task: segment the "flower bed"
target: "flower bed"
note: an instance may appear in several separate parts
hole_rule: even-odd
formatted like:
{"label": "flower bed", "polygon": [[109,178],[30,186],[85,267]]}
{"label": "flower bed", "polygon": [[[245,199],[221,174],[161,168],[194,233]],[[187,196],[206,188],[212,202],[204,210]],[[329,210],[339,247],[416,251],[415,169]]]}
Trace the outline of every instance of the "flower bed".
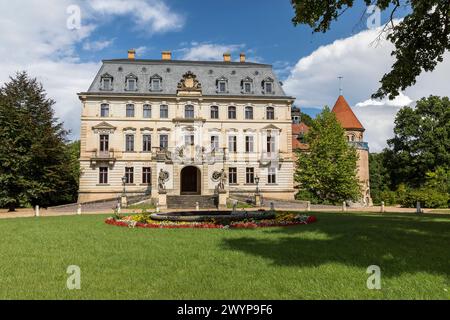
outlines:
{"label": "flower bed", "polygon": [[260,220],[254,220],[234,221],[227,224],[218,221],[204,222],[186,222],[158,221],[152,220],[146,215],[130,216],[118,219],[111,217],[104,222],[110,225],[132,228],[167,229],[186,229],[190,228],[205,229],[252,229],[270,227],[283,227],[310,224],[316,222],[317,218],[314,216],[307,216],[289,213],[282,213],[277,215],[274,219]]}

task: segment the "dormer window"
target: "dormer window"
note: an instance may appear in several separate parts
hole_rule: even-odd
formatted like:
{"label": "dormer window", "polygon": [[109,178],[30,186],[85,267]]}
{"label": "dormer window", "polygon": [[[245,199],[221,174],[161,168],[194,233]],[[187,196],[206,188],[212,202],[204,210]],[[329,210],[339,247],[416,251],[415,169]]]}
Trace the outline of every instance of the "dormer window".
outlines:
{"label": "dormer window", "polygon": [[129,91],[137,91],[137,77],[132,74],[131,74],[126,77],[126,90]]}
{"label": "dormer window", "polygon": [[270,78],[266,78],[262,83],[263,93],[268,94],[274,94],[274,80]]}
{"label": "dormer window", "polygon": [[101,78],[101,82],[100,89],[103,91],[110,91],[112,90],[112,86],[113,78],[112,76],[108,74],[104,74]]}
{"label": "dormer window", "polygon": [[242,93],[246,94],[250,94],[253,93],[253,80],[251,78],[247,77],[248,78],[243,79],[241,83],[241,87]]}
{"label": "dormer window", "polygon": [[224,77],[222,77],[218,79],[216,84],[217,88],[217,92],[220,93],[227,93],[228,91],[228,80]]}
{"label": "dormer window", "polygon": [[156,74],[152,76],[150,80],[150,91],[156,92],[161,91],[162,91],[162,78],[158,75]]}

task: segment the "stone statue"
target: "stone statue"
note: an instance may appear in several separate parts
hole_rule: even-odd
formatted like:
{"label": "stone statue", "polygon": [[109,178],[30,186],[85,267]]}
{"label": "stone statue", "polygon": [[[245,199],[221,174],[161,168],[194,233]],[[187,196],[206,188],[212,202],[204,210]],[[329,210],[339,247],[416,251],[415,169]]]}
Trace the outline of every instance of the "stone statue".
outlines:
{"label": "stone statue", "polygon": [[220,173],[220,176],[219,180],[218,189],[219,191],[223,191],[225,190],[225,186],[227,179],[227,175],[224,169],[222,169]]}
{"label": "stone statue", "polygon": [[169,173],[168,172],[161,169],[159,174],[158,181],[158,188],[160,193],[166,191],[166,187],[165,184],[167,181],[169,177]]}

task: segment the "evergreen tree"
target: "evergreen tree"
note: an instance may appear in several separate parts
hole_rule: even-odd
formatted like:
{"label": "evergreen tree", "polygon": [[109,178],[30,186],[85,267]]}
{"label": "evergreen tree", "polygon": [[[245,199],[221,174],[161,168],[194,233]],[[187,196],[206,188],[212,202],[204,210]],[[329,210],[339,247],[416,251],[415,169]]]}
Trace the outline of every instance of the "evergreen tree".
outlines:
{"label": "evergreen tree", "polygon": [[47,97],[42,85],[28,76],[26,71],[18,74],[0,89],[0,206],[6,206],[13,212],[16,207],[24,205],[37,205],[45,206],[56,204],[60,201],[63,194],[67,191],[68,183],[67,179],[71,176],[70,156],[66,146],[66,138],[68,133],[54,116],[53,106],[55,102]]}
{"label": "evergreen tree", "polygon": [[358,157],[355,149],[349,145],[345,138],[345,132],[338,122],[334,114],[326,107],[313,123],[309,133],[306,136],[306,140],[309,144],[309,148],[308,152],[297,151],[298,158],[295,178],[300,187],[299,198],[307,196],[310,200],[322,203],[338,203],[349,200],[356,201],[360,196],[360,186],[356,175],[357,171],[357,161]]}

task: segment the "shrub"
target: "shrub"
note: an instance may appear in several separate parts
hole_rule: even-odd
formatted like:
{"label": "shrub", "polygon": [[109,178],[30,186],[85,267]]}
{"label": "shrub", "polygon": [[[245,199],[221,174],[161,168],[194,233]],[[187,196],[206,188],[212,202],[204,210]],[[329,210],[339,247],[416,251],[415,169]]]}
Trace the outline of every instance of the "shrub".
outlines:
{"label": "shrub", "polygon": [[440,192],[436,189],[425,187],[418,189],[412,189],[406,192],[404,197],[401,202],[401,205],[405,207],[415,207],[418,201],[420,202],[422,207],[429,208],[448,208],[450,199],[448,193]]}

